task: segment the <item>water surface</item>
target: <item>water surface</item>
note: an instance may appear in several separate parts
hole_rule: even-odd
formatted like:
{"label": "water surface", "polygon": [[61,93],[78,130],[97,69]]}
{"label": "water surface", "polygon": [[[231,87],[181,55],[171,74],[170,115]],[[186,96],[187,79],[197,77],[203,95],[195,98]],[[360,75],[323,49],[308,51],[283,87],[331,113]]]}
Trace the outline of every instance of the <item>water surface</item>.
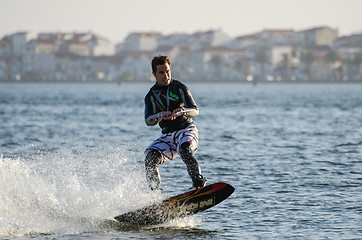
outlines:
{"label": "water surface", "polygon": [[147,192],[144,178],[143,151],[151,141],[160,135],[159,127],[146,127],[143,118],[143,99],[151,84],[124,84],[119,86],[108,84],[0,84],[0,237],[7,239],[19,238],[48,239],[131,239],[319,239],[361,239],[362,233],[362,84],[285,84],[252,86],[244,84],[188,84],[200,109],[200,116],[194,119],[200,131],[200,145],[196,156],[209,183],[223,181],[232,184],[236,189],[229,199],[206,212],[158,226],[135,228],[110,224],[108,220],[119,214],[183,191],[192,185],[183,163],[179,158],[160,167],[164,196]]}

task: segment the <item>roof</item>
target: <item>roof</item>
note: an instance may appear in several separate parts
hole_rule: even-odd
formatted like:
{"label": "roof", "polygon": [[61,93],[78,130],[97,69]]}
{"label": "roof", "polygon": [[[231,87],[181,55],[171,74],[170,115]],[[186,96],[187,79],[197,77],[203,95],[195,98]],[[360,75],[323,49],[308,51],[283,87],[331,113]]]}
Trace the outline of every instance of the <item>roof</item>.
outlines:
{"label": "roof", "polygon": [[139,37],[161,37],[162,35],[161,33],[157,32],[134,32],[129,35],[135,35]]}

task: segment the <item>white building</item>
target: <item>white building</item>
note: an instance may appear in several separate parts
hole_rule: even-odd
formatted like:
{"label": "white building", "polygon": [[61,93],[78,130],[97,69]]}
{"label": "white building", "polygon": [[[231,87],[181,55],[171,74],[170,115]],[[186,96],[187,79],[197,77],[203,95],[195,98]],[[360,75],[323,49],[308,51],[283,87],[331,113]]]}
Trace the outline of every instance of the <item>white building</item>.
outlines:
{"label": "white building", "polygon": [[0,40],[0,57],[8,57],[13,56],[13,45],[11,39],[7,36],[6,36],[1,39]]}
{"label": "white building", "polygon": [[337,39],[333,42],[333,48],[337,50],[342,55],[348,59],[352,59],[356,56],[362,54],[362,34],[352,34],[354,35],[341,37]]}
{"label": "white building", "polygon": [[27,43],[31,40],[36,38],[36,34],[35,33],[27,32],[19,32],[9,36],[11,39],[12,40],[13,54],[16,57],[20,57],[25,49]]}
{"label": "white building", "polygon": [[55,45],[46,41],[42,41],[33,40],[29,41],[24,49],[22,56],[23,66],[23,73],[26,74],[30,73],[45,76],[48,78],[54,74],[55,68]]}
{"label": "white building", "polygon": [[212,30],[204,32],[197,32],[191,35],[190,37],[192,42],[191,49],[192,50],[198,50],[202,49],[206,47],[214,47],[223,45],[229,42],[232,38],[223,32],[219,29],[220,30]]}
{"label": "white building", "polygon": [[337,29],[333,29],[329,27],[325,26],[321,27],[319,27],[313,28],[298,32],[297,35],[298,40],[305,46],[309,47],[312,46],[322,46],[326,45],[328,46],[332,46],[333,41],[338,38],[338,31]]}
{"label": "white building", "polygon": [[107,56],[114,55],[115,53],[115,45],[111,43],[108,39],[98,36],[94,34],[90,34],[92,35],[88,35],[81,38],[81,41],[85,43],[88,47],[90,51],[89,52],[90,56]]}
{"label": "white building", "polygon": [[181,48],[188,48],[191,46],[192,42],[192,40],[188,34],[169,34],[171,35],[162,36],[158,39],[157,46],[156,48],[165,47],[172,47],[177,46]]}
{"label": "white building", "polygon": [[274,46],[271,48],[271,52],[270,57],[271,55],[271,61],[270,61],[273,67],[277,67],[283,60],[284,62],[286,57],[291,63],[291,62],[293,58],[293,50],[292,46],[289,46],[285,45],[283,46]]}
{"label": "white building", "polygon": [[163,35],[161,33],[153,32],[140,32],[138,33],[132,33],[127,36],[124,43],[124,48],[128,51],[153,51],[156,47],[158,43],[158,39]]}
{"label": "white building", "polygon": [[198,51],[193,51],[191,65],[190,65],[193,69],[193,77],[199,80],[210,81],[218,81],[235,80],[240,77],[238,73],[239,70],[236,65],[238,61],[242,61],[247,58],[248,54],[246,50],[241,49],[237,50],[226,47],[218,46],[220,47],[206,47]]}
{"label": "white building", "polygon": [[128,52],[123,61],[120,69],[120,73],[123,79],[127,81],[149,81],[153,80],[152,70],[151,65],[151,61],[153,57],[153,52],[151,51],[145,51],[143,52],[137,51],[133,52]]}
{"label": "white building", "polygon": [[255,46],[260,43],[258,42],[260,41],[257,35],[255,34],[251,35],[247,35],[241,36],[236,38],[231,41],[230,42],[229,46],[234,49],[244,49],[249,48],[253,46]]}

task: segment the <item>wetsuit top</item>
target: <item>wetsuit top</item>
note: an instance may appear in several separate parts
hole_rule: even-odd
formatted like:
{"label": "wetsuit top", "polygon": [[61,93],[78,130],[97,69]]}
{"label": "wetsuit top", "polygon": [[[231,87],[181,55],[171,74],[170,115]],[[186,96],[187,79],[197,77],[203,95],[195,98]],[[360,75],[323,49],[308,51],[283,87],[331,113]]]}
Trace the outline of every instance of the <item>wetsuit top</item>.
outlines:
{"label": "wetsuit top", "polygon": [[[148,92],[145,98],[145,112],[144,112],[146,124],[150,126],[156,125],[158,123],[162,130],[162,133],[167,133],[183,129],[189,126],[194,124],[192,118],[193,117],[197,116],[199,112],[196,104],[188,88],[182,83],[177,80],[172,79],[170,84],[167,86],[161,86],[156,83]],[[158,116],[164,111],[169,111],[171,112],[177,108],[181,108],[187,112],[173,120],[153,120]]]}

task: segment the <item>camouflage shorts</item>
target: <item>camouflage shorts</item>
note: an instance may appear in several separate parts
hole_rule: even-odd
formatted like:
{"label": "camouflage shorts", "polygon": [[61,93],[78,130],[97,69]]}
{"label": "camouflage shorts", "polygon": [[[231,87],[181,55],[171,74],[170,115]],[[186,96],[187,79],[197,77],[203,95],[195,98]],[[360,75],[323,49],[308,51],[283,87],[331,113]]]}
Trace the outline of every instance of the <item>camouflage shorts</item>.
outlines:
{"label": "camouflage shorts", "polygon": [[161,153],[162,158],[161,163],[162,164],[171,160],[179,156],[179,149],[182,143],[189,142],[194,153],[197,151],[198,145],[198,141],[199,137],[198,130],[194,124],[184,129],[169,133],[163,134],[146,148],[145,152],[146,156],[150,150],[154,149]]}

